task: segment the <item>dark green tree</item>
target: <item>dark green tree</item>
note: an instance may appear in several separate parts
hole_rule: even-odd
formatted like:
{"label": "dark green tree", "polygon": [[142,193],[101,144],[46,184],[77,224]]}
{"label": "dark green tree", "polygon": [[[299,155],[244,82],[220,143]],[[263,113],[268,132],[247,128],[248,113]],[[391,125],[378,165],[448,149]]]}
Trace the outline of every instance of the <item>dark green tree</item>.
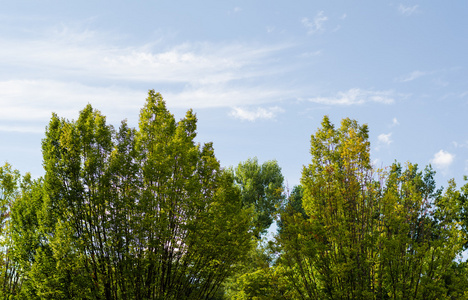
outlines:
{"label": "dark green tree", "polygon": [[303,198],[304,190],[301,184],[296,186],[294,186],[291,192],[287,198],[281,209],[277,223],[278,229],[278,233],[281,233],[282,229],[287,225],[284,223],[287,218],[285,217],[286,213],[290,218],[295,214],[300,213],[304,219],[309,218],[305,212],[303,205]]}
{"label": "dark green tree", "polygon": [[256,214],[254,223],[255,227],[254,232],[257,237],[266,232],[272,223],[279,208],[284,198],[283,193],[283,183],[284,179],[279,166],[276,161],[267,161],[260,165],[256,157],[239,164],[234,170],[236,183],[241,187],[242,202],[244,206],[253,206]]}

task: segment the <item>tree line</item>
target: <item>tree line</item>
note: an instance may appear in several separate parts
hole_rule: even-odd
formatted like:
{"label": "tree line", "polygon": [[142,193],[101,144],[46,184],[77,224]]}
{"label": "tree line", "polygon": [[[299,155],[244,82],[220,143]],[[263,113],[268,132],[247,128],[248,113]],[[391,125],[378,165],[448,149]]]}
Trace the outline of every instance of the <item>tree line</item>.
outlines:
{"label": "tree line", "polygon": [[[371,164],[368,126],[346,118],[337,129],[325,115],[320,128],[311,137],[311,162],[303,168],[301,184],[288,191],[276,160],[259,163],[256,158],[249,159],[235,167],[222,168],[211,143],[195,143],[197,119],[192,109],[178,122],[169,111],[161,95],[151,90],[140,115],[138,128],[132,128],[123,120],[118,129],[106,123],[106,117],[89,104],[80,112],[77,120],[67,120],[53,114],[42,141],[44,176],[33,180],[28,173],[23,176],[8,163],[0,168],[0,296],[4,299],[459,299],[468,298],[468,272],[461,253],[467,248],[468,184],[458,189],[452,179],[446,189],[437,188],[433,172],[429,165],[421,171],[416,164],[396,162],[384,169],[377,169]],[[265,234],[275,220],[279,228],[273,239],[265,239]]]}

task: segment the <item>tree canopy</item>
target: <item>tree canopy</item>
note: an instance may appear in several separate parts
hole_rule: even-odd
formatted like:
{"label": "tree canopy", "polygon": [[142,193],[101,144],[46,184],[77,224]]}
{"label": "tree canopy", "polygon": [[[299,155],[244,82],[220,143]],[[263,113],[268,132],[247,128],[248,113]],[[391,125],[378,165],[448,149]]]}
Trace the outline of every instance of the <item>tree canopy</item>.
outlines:
{"label": "tree canopy", "polygon": [[[179,122],[169,111],[161,95],[151,90],[140,113],[138,128],[132,128],[123,120],[118,128],[108,124],[104,115],[89,104],[80,112],[77,120],[67,120],[53,113],[42,142],[44,176],[33,180],[29,174],[23,176],[8,163],[0,168],[0,298],[5,299],[348,299],[468,299],[468,269],[461,252],[467,248],[468,208],[468,184],[460,188],[451,179],[446,189],[437,188],[434,178],[435,173],[430,166],[420,169],[417,164],[396,162],[384,169],[378,169],[371,163],[368,127],[350,119],[343,119],[337,128],[326,115],[311,139],[310,150],[311,162],[303,167],[301,184],[287,191],[278,161],[272,160],[260,164],[257,158],[251,158],[225,170],[216,158],[212,143],[196,143],[197,117],[190,109]],[[264,234],[276,220],[278,229],[274,239],[266,240]]]}
{"label": "tree canopy", "polygon": [[235,180],[240,187],[241,191],[242,204],[245,206],[253,206],[255,210],[254,230],[257,237],[268,229],[273,222],[275,214],[283,199],[283,184],[284,180],[281,169],[276,161],[267,161],[260,165],[257,158],[253,158],[239,164],[234,170]]}
{"label": "tree canopy", "polygon": [[[76,121],[68,121],[53,114],[42,143],[45,173],[44,180],[33,184],[43,192],[24,192],[15,213],[25,215],[17,219],[21,223],[29,213],[21,204],[35,196],[38,210],[31,221],[37,228],[41,236],[30,237],[37,242],[31,246],[34,256],[32,264],[21,269],[28,281],[22,292],[25,298],[52,299],[88,298],[93,299],[201,299],[213,294],[239,261],[243,260],[251,245],[251,209],[242,208],[240,190],[235,186],[233,176],[221,168],[210,143],[202,145],[195,143],[197,119],[191,110],[178,123],[169,112],[160,94],[150,91],[145,106],[141,109],[139,130],[129,128],[124,121],[118,130],[107,124],[104,116],[90,105],[86,106]],[[30,224],[18,224],[14,228],[18,242],[30,233]]]}
{"label": "tree canopy", "polygon": [[304,188],[302,202],[306,216],[291,205],[282,215],[284,225],[277,240],[284,251],[279,260],[286,268],[295,290],[302,298],[325,299],[440,299],[451,294],[447,281],[456,258],[460,255],[465,236],[460,230],[457,203],[453,184],[443,193],[435,188],[434,173],[429,167],[419,172],[417,165],[409,164],[404,168],[396,162],[387,171],[375,170],[370,161],[370,144],[368,140],[368,129],[366,125],[360,125],[354,120],[344,119],[337,130],[325,116],[320,129],[311,137],[311,148],[312,162],[303,169],[301,184]]}

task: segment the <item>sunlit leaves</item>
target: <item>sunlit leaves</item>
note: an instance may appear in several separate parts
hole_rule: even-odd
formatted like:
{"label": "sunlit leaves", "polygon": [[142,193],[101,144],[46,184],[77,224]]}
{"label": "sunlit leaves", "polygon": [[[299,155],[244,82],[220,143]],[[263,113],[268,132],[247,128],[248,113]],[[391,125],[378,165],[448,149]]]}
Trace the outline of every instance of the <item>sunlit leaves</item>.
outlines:
{"label": "sunlit leaves", "polygon": [[455,200],[459,199],[452,183],[444,194],[435,189],[434,173],[429,167],[423,172],[418,170],[417,165],[407,164],[405,169],[395,162],[386,172],[375,171],[370,164],[370,146],[367,127],[349,119],[342,120],[341,127],[337,130],[327,117],[323,118],[322,125],[311,138],[312,163],[304,168],[301,182],[304,189],[302,201],[305,214],[290,204],[281,212],[282,226],[278,240],[283,250],[279,262],[291,270],[289,277],[292,282],[300,282],[295,288],[300,293],[314,299],[330,298],[377,299],[395,298],[400,299],[438,299],[447,293],[448,288],[445,281],[456,257],[461,253],[463,240],[457,218],[459,209]]}
{"label": "sunlit leaves", "polygon": [[[42,211],[36,215],[43,243],[30,251],[36,255],[28,274],[28,290],[31,297],[66,299],[75,298],[80,292],[83,297],[114,299],[199,299],[214,293],[239,261],[243,259],[250,248],[252,210],[242,205],[239,189],[235,186],[233,177],[221,169],[211,144],[200,145],[195,143],[197,118],[191,110],[178,123],[168,110],[160,94],[150,91],[145,106],[141,109],[139,129],[130,129],[124,121],[118,130],[107,124],[104,116],[89,105],[84,108],[76,121],[64,120],[53,114],[43,142],[44,165],[46,172],[43,186]],[[29,229],[20,226],[24,234]]]}

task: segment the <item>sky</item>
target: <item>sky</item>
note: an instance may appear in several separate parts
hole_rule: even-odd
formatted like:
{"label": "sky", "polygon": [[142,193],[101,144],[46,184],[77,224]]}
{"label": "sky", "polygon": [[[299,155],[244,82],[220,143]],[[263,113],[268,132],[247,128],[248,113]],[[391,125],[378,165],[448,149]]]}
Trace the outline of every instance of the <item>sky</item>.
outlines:
{"label": "sky", "polygon": [[149,89],[162,93],[171,112],[180,120],[191,107],[198,116],[198,143],[213,142],[216,156],[223,166],[229,167],[253,157],[261,161],[278,160],[289,189],[300,183],[302,167],[310,163],[310,137],[319,127],[324,114],[338,127],[342,118],[349,117],[369,126],[372,162],[378,167],[386,167],[395,161],[416,163],[422,168],[429,164],[436,170],[436,185],[446,187],[449,179],[454,178],[459,186],[464,184],[463,176],[468,174],[468,137],[467,133],[468,91],[468,1],[416,1],[250,1],[57,1],[0,1],[0,163],[7,161],[22,173],[29,172],[35,177],[43,175],[41,141],[53,111],[66,119],[77,119],[79,112],[89,103],[105,115],[109,123],[117,127],[124,118],[135,128]]}

